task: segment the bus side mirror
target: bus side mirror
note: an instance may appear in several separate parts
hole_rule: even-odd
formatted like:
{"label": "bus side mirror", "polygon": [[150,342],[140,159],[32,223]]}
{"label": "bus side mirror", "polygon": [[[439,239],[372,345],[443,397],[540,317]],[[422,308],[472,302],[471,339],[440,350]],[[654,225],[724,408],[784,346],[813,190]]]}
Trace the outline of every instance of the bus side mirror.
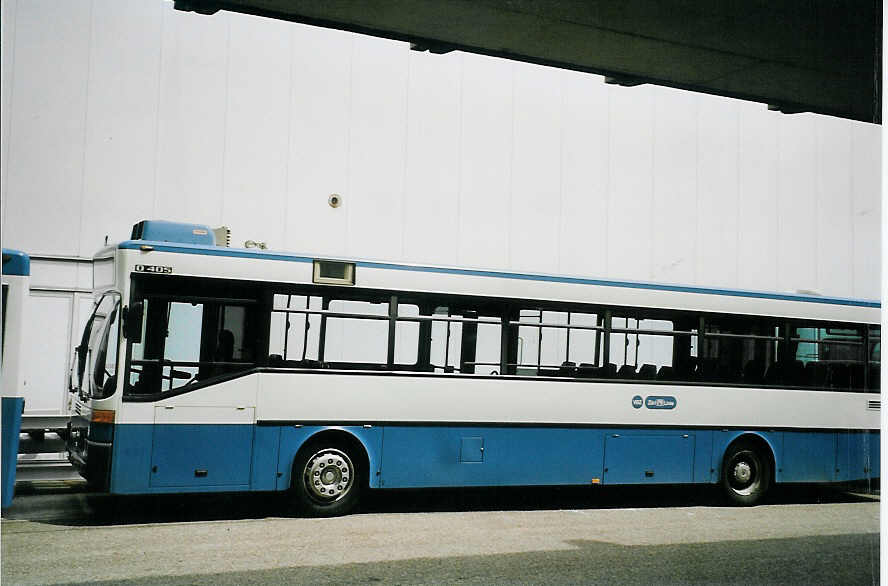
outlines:
{"label": "bus side mirror", "polygon": [[125,336],[131,343],[141,343],[142,323],[144,308],[144,304],[140,301],[131,304],[128,309],[124,314],[124,330]]}

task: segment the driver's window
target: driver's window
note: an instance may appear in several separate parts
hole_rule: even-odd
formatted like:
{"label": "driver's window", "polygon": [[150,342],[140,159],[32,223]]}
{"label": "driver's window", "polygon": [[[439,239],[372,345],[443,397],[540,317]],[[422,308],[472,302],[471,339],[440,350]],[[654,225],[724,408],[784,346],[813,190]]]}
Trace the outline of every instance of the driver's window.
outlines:
{"label": "driver's window", "polygon": [[150,297],[144,301],[143,330],[140,342],[132,343],[128,393],[147,394],[172,391],[252,368],[255,354],[254,306],[228,304],[213,301],[203,302]]}
{"label": "driver's window", "polygon": [[203,304],[173,302],[169,304],[167,334],[164,355],[165,360],[175,364],[163,367],[164,390],[175,389],[196,377],[199,367],[196,363],[200,362],[201,332],[201,325],[203,320],[204,308]]}
{"label": "driver's window", "polygon": [[156,298],[151,298],[144,301],[143,331],[140,342],[132,344],[129,392],[145,394],[174,390],[195,379],[199,371],[202,326],[204,310],[204,304],[173,301]]}

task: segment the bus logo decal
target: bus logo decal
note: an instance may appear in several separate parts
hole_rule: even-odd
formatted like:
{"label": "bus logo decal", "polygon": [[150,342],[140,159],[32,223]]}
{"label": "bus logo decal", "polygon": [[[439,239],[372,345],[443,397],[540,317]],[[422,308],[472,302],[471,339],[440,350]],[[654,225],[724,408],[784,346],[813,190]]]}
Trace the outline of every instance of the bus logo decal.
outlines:
{"label": "bus logo decal", "polygon": [[645,406],[649,409],[675,409],[677,401],[673,396],[648,396],[645,401]]}
{"label": "bus logo decal", "polygon": [[643,400],[641,396],[637,395],[632,398],[632,404],[633,408],[638,409],[640,409],[643,405]]}

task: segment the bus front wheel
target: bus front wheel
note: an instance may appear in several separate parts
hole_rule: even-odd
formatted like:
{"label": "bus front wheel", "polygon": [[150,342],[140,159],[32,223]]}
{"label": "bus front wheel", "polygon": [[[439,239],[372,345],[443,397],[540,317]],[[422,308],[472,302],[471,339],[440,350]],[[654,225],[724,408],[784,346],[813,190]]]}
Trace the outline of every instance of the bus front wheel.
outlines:
{"label": "bus front wheel", "polygon": [[727,497],[732,503],[745,506],[750,506],[758,504],[762,501],[770,486],[771,472],[769,460],[763,449],[752,442],[746,441],[740,441],[731,446],[725,455],[722,474],[722,485]]}
{"label": "bus front wheel", "polygon": [[310,444],[300,451],[294,464],[293,487],[297,503],[301,512],[315,517],[327,517],[347,514],[357,505],[361,490],[360,471],[354,463],[356,459],[353,450],[343,445],[319,442]]}

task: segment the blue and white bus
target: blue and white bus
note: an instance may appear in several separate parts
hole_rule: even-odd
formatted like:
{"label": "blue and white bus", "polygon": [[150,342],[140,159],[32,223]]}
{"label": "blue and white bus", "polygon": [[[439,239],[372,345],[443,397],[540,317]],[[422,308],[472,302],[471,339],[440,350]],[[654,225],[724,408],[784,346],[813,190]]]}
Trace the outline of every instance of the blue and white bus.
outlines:
{"label": "blue and white bus", "polygon": [[69,445],[70,458],[92,484],[117,495],[208,491],[286,491],[310,515],[336,515],[352,510],[366,489],[524,485],[719,484],[734,504],[759,504],[774,483],[840,482],[879,477],[880,307],[876,301],[438,267],[322,257],[218,246],[207,226],[147,221],[135,225],[132,239],[101,251],[95,257],[96,307],[79,344]]}
{"label": "blue and white bus", "polygon": [[2,395],[2,420],[0,440],[2,475],[2,496],[0,504],[3,508],[9,507],[13,499],[22,412],[24,407],[24,379],[22,361],[22,340],[25,316],[25,309],[29,295],[30,277],[30,258],[26,253],[16,250],[3,248],[2,253],[2,269],[0,269],[0,281],[2,281],[2,308],[0,308],[0,320],[2,327],[0,334],[0,395]]}

